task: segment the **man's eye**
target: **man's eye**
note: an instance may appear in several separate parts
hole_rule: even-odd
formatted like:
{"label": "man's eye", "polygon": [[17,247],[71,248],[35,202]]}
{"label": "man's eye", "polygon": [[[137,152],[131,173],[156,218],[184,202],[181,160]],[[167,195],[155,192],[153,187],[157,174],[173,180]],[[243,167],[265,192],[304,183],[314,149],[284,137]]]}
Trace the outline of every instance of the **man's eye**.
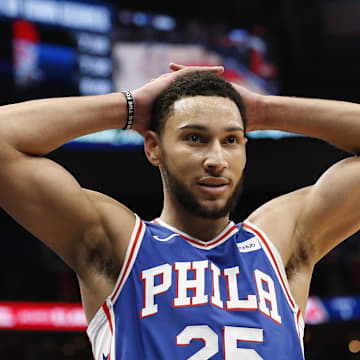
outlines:
{"label": "man's eye", "polygon": [[200,142],[200,138],[199,136],[195,134],[190,134],[192,135],[189,135],[187,139],[192,143],[198,143]]}
{"label": "man's eye", "polygon": [[228,136],[226,139],[226,143],[230,144],[234,144],[237,143],[237,140],[235,136]]}

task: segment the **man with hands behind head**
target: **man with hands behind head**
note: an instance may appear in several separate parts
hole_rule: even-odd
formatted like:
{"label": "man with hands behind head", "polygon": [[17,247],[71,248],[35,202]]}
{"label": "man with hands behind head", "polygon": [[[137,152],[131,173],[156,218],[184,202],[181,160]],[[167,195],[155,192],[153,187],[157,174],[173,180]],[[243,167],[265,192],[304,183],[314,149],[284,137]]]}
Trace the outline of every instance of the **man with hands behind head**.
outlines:
{"label": "man with hands behind head", "polygon": [[[39,100],[5,106],[0,109],[0,205],[19,223],[56,252],[77,273],[85,313],[89,324],[88,333],[96,360],[114,359],[303,359],[303,318],[313,269],[315,264],[336,245],[360,229],[360,162],[356,155],[334,165],[313,185],[279,197],[260,207],[242,223],[234,224],[228,217],[239,195],[246,158],[246,130],[277,129],[316,137],[355,154],[360,152],[360,105],[346,102],[259,95],[221,79],[222,67],[185,67],[171,63],[171,73],[165,74],[131,93]],[[160,218],[146,222],[114,199],[100,193],[82,188],[65,169],[43,156],[71,139],[93,132],[114,128],[123,128],[132,124],[133,129],[144,135],[144,150],[149,161],[160,170],[163,184],[164,203]]]}

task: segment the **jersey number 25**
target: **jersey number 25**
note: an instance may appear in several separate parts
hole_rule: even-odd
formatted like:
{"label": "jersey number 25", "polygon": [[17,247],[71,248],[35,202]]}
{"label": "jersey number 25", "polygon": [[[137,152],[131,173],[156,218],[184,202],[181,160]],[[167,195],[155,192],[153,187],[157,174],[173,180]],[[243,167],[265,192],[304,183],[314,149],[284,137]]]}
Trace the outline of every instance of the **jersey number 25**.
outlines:
{"label": "jersey number 25", "polygon": [[[263,343],[263,329],[253,328],[239,327],[225,326],[223,329],[224,360],[235,360],[239,359],[254,360],[264,360],[254,349],[238,348],[238,341]],[[217,334],[207,325],[195,325],[193,326],[187,326],[181,333],[176,336],[176,345],[189,345],[192,340],[202,340],[205,346],[186,360],[207,360],[219,352],[219,339]]]}

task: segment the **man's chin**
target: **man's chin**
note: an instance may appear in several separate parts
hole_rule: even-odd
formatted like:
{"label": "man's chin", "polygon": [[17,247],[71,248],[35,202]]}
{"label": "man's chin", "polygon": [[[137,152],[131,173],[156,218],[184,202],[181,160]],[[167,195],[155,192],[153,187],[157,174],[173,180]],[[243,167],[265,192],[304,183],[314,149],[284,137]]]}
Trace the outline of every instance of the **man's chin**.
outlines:
{"label": "man's chin", "polygon": [[164,181],[168,190],[175,202],[176,202],[188,213],[201,218],[214,219],[218,219],[229,215],[237,201],[239,190],[241,186],[236,187],[232,194],[229,194],[231,188],[226,186],[225,189],[221,189],[204,191],[203,188],[200,192],[198,187],[194,188],[189,187],[172,175],[164,162]]}
{"label": "man's chin", "polygon": [[200,205],[205,208],[209,209],[209,211],[217,211],[222,209],[226,207],[229,202],[229,198],[219,197],[215,197],[213,198],[209,198],[205,199],[197,200],[199,204]]}
{"label": "man's chin", "polygon": [[221,204],[217,204],[213,202],[215,201],[207,201],[206,203],[200,204],[199,205],[193,212],[196,216],[203,218],[212,219],[218,219],[224,217],[228,215],[230,211],[228,209],[223,203]]}

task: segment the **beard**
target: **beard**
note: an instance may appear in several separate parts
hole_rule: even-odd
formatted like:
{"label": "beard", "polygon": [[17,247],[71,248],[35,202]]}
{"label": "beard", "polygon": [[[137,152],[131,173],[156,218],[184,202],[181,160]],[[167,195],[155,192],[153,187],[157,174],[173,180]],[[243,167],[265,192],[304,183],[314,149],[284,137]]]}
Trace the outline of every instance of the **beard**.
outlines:
{"label": "beard", "polygon": [[198,217],[208,219],[217,219],[225,216],[234,210],[243,191],[243,175],[239,180],[233,192],[229,197],[223,207],[216,209],[210,209],[202,205],[196,198],[189,188],[174,175],[169,170],[169,169],[164,161],[163,166],[164,180],[170,193],[183,208],[190,213]]}

